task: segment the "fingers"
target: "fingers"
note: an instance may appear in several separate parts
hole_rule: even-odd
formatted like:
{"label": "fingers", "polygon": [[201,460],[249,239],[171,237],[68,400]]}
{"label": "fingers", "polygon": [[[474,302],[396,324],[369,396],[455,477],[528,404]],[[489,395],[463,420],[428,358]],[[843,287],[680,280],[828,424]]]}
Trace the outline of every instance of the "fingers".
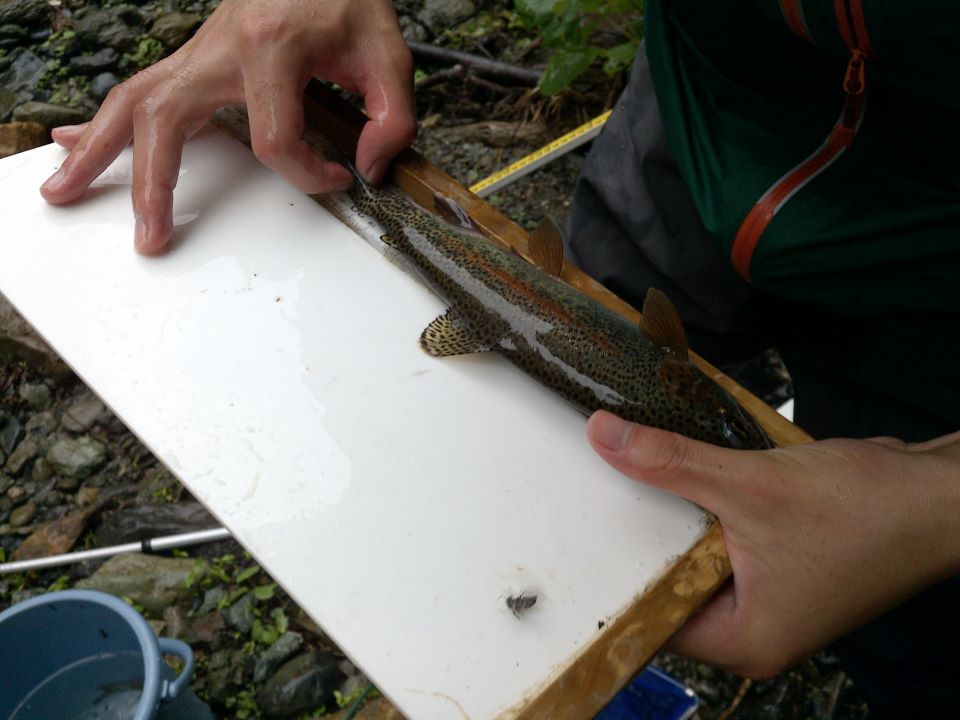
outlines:
{"label": "fingers", "polygon": [[277,172],[302,192],[314,194],[347,189],[353,184],[350,173],[337,163],[325,161],[312,151],[303,138],[304,124],[302,97],[304,88],[303,72],[301,67],[291,59],[272,52],[265,61],[244,65],[244,87],[247,103],[253,152],[262,163]]}
{"label": "fingers", "polygon": [[358,170],[368,182],[377,184],[381,181],[391,159],[412,143],[416,136],[416,114],[413,91],[413,68],[412,57],[406,45],[401,42],[398,47],[382,50],[382,54],[377,56],[375,66],[360,84],[359,88],[364,97],[368,120],[362,131],[358,142],[356,158]]}
{"label": "fingers", "polygon": [[73,148],[78,142],[88,127],[90,123],[89,122],[76,125],[61,126],[53,129],[51,132],[52,139],[59,145],[69,150]]}
{"label": "fingers", "polygon": [[722,511],[727,507],[731,496],[740,483],[740,479],[750,477],[753,470],[750,454],[718,447],[669,432],[627,422],[608,412],[598,411],[588,420],[587,429],[588,439],[596,451],[610,464],[624,474],[688,499],[723,517]]}
{"label": "fingers", "polygon": [[133,135],[132,113],[143,92],[143,81],[135,78],[112,89],[94,119],[85,125],[60,128],[54,137],[59,143],[61,138],[71,152],[60,168],[42,185],[40,191],[45,200],[53,204],[61,204],[71,202],[79,198],[94,179],[100,175],[129,143]]}

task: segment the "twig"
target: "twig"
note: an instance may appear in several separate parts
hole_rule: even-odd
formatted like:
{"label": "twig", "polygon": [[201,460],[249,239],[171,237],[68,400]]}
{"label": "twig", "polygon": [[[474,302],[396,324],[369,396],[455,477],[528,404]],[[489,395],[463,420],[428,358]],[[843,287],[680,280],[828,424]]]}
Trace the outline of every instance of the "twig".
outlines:
{"label": "twig", "polygon": [[831,720],[833,718],[840,695],[845,683],[846,677],[844,671],[838,671],[831,694],[830,701],[827,708],[825,720]]}
{"label": "twig", "polygon": [[475,73],[509,79],[518,84],[529,85],[536,85],[539,81],[541,75],[540,71],[528,69],[514,64],[494,60],[463,52],[440,47],[434,45],[412,41],[408,41],[408,45],[413,53],[419,57],[447,64],[460,64],[468,68]]}
{"label": "twig", "polygon": [[717,718],[717,720],[727,720],[736,710],[743,700],[752,685],[752,680],[746,677],[742,682],[734,698],[728,706]]}
{"label": "twig", "polygon": [[457,64],[451,67],[443,69],[415,83],[415,90],[423,90],[451,79],[462,77],[466,74],[466,69],[462,64]]}
{"label": "twig", "polygon": [[465,80],[469,83],[485,89],[496,94],[507,95],[511,93],[511,89],[501,85],[469,73],[466,76]]}

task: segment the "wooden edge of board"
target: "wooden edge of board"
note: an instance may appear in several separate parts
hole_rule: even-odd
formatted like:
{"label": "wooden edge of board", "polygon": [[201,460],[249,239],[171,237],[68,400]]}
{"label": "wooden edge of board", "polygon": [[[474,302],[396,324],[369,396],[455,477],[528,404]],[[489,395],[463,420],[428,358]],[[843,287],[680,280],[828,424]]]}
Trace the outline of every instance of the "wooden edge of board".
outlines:
{"label": "wooden edge of board", "polygon": [[597,714],[613,697],[657,652],[666,641],[728,578],[731,570],[719,523],[713,521],[692,548],[674,561],[617,617],[607,622],[595,638],[540,688],[536,693],[501,715],[497,720],[552,720],[556,718],[590,718]]}
{"label": "wooden edge of board", "polygon": [[[614,619],[607,623],[594,640],[544,683],[538,691],[500,716],[502,720],[528,720],[593,717],[656,653],[665,642],[729,577],[731,570],[719,523],[713,521],[698,541],[674,561]],[[463,207],[486,236],[529,259],[529,239],[526,231],[411,148],[398,155],[393,164],[393,180],[424,207],[432,207],[434,194],[453,198]],[[310,81],[304,100],[305,122],[331,139],[340,150],[353,157],[366,115],[318,81]],[[692,360],[711,378],[731,393],[756,419],[778,447],[809,442],[813,438],[705,360],[691,352]],[[641,313],[596,281],[565,260],[560,278],[633,322],[639,322]],[[214,122],[235,137],[244,135],[234,122]]]}

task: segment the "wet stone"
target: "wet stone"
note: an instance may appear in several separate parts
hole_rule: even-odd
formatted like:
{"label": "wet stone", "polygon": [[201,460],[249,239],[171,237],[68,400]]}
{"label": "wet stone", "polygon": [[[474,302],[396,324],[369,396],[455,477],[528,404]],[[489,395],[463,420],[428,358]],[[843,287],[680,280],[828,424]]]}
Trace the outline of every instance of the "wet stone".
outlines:
{"label": "wet stone", "polygon": [[19,396],[24,401],[34,410],[46,410],[51,406],[53,398],[50,388],[45,383],[24,383],[19,390]]}
{"label": "wet stone", "polygon": [[440,34],[445,30],[467,19],[476,13],[476,8],[472,0],[424,0],[422,10],[416,15],[416,19],[434,35]]}
{"label": "wet stone", "polygon": [[124,508],[106,515],[96,533],[98,547],[137,541],[153,537],[177,534],[210,528],[218,526],[216,521],[197,501],[171,504],[155,504]]}
{"label": "wet stone", "polygon": [[215,701],[223,701],[234,694],[243,682],[243,669],[247,656],[241,650],[229,650],[225,649],[211,653],[207,666],[205,676],[202,680],[211,699]]}
{"label": "wet stone", "polygon": [[223,612],[224,618],[228,626],[242,634],[246,634],[250,632],[252,628],[254,617],[254,608],[257,602],[252,593],[248,592],[242,596]]}
{"label": "wet stone", "polygon": [[95,503],[99,494],[99,488],[88,486],[80,487],[77,492],[74,500],[77,506],[83,508]]}
{"label": "wet stone", "polygon": [[27,434],[37,438],[49,435],[56,430],[58,423],[55,413],[51,409],[33,414],[27,422],[25,428]]}
{"label": "wet stone", "polygon": [[[40,484],[44,483],[54,475],[54,470],[51,464],[45,458],[41,457],[34,462],[31,472],[31,479]],[[57,485],[63,490],[68,490],[75,489],[77,481],[75,479],[65,478],[62,481],[74,483],[73,487]]]}
{"label": "wet stone", "polygon": [[177,605],[173,605],[163,609],[163,620],[165,624],[165,632],[167,636],[178,639],[189,644],[195,640],[190,623],[182,607]]}
{"label": "wet stone", "polygon": [[94,575],[77,583],[76,587],[102,591],[121,597],[129,597],[142,606],[150,616],[159,617],[165,608],[175,603],[187,600],[195,590],[196,582],[187,589],[187,579],[192,578],[198,581],[202,578],[202,571],[198,576],[193,559],[168,558],[149,555],[131,554],[116,556],[103,565]]}
{"label": "wet stone", "polygon": [[218,639],[225,626],[223,616],[219,611],[214,611],[198,616],[191,624],[191,630],[195,643],[204,643],[210,645],[218,645]]}
{"label": "wet stone", "polygon": [[0,4],[0,25],[13,24],[25,25],[29,26],[46,20],[50,11],[50,5],[48,0],[3,0]]}
{"label": "wet stone", "polygon": [[315,652],[296,657],[283,665],[265,684],[258,697],[258,703],[265,716],[273,718],[286,718],[302,712],[308,711],[333,701],[334,695],[343,679],[343,674],[339,667],[339,660],[325,653]]}
{"label": "wet stone", "polygon": [[106,448],[102,443],[88,436],[83,436],[76,438],[64,438],[57,441],[49,450],[46,457],[58,474],[62,477],[77,478],[82,479],[88,477],[105,463],[107,459]]}
{"label": "wet stone", "polygon": [[20,442],[6,460],[5,468],[7,472],[14,476],[18,476],[26,464],[40,453],[40,446],[34,439],[27,437]]}
{"label": "wet stone", "polygon": [[286,660],[301,648],[304,639],[300,633],[289,631],[282,635],[265,651],[257,657],[254,668],[253,681],[259,683],[264,681]]}
{"label": "wet stone", "polygon": [[91,114],[88,110],[53,104],[45,102],[31,101],[18,106],[13,113],[13,120],[27,122],[35,122],[49,129],[65,125],[70,125],[82,123],[90,119]]}
{"label": "wet stone", "polygon": [[32,502],[28,502],[13,510],[10,515],[10,525],[15,528],[26,526],[33,520],[37,513],[37,508],[36,504]]}
{"label": "wet stone", "polygon": [[220,585],[216,585],[205,592],[202,603],[196,612],[199,615],[204,615],[218,610],[220,602],[227,594],[226,589]]}
{"label": "wet stone", "polygon": [[19,545],[12,555],[11,560],[23,560],[65,553],[71,550],[84,531],[92,514],[93,509],[72,512],[48,523],[36,530]]}
{"label": "wet stone", "polygon": [[0,74],[0,86],[12,93],[16,94],[22,91],[32,92],[41,78],[46,74],[47,68],[44,60],[29,50],[22,51],[18,56],[4,72]]}
{"label": "wet stone", "polygon": [[97,101],[102,101],[106,97],[110,90],[120,82],[119,78],[111,72],[104,72],[98,74],[92,78],[90,83],[91,93]]}
{"label": "wet stone", "polygon": [[58,506],[64,503],[65,499],[64,493],[54,489],[50,489],[45,492],[39,493],[35,496],[35,502],[41,507],[48,508]]}
{"label": "wet stone", "polygon": [[82,42],[95,46],[116,48],[120,50],[130,50],[136,46],[140,30],[138,25],[142,18],[136,8],[128,5],[118,6],[108,9],[101,10],[89,8],[82,9],[75,14],[73,25],[78,37]]}
{"label": "wet stone", "polygon": [[175,12],[163,16],[154,23],[151,29],[150,34],[162,42],[166,47],[174,49],[180,46],[188,40],[202,23],[203,19],[199,14]]}
{"label": "wet stone", "polygon": [[100,417],[106,412],[106,408],[102,401],[91,392],[86,391],[71,402],[63,414],[61,425],[66,430],[79,433],[88,431],[95,425]]}
{"label": "wet stone", "polygon": [[0,494],[3,494],[5,496],[8,491],[13,485],[13,478],[4,474],[0,473]]}
{"label": "wet stone", "polygon": [[94,53],[75,56],[69,60],[69,67],[71,71],[81,74],[93,74],[105,71],[115,67],[120,60],[120,55],[113,47],[105,47]]}
{"label": "wet stone", "polygon": [[2,413],[0,413],[0,459],[8,456],[13,450],[23,433],[23,429],[19,421],[16,416]]}

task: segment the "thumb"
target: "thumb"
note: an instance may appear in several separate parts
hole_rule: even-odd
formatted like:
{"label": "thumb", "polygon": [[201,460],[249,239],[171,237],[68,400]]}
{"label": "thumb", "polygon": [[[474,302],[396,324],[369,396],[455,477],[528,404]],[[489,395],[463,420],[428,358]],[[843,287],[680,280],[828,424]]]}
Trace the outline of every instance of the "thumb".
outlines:
{"label": "thumb", "polygon": [[729,496],[732,483],[740,473],[731,470],[742,461],[736,451],[711,445],[674,433],[628,422],[606,411],[598,411],[587,422],[587,437],[595,451],[608,463],[627,476],[685,498],[719,515]]}

